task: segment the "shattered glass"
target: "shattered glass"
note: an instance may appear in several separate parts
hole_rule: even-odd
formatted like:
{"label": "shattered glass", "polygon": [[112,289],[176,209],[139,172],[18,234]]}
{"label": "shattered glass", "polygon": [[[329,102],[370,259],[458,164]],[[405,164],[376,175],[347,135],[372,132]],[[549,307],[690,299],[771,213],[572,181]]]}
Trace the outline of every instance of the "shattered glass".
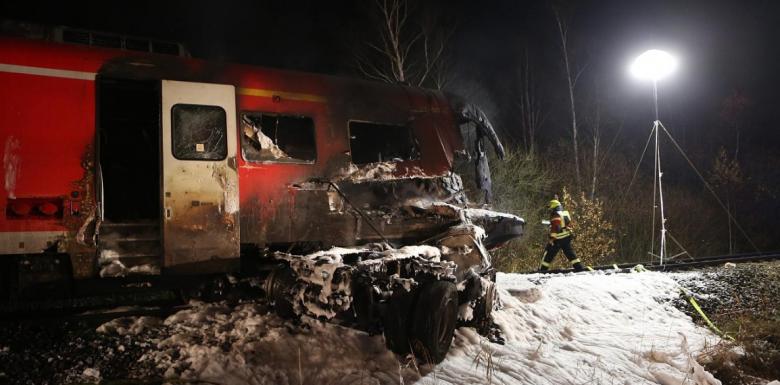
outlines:
{"label": "shattered glass", "polygon": [[245,160],[252,162],[287,162],[294,163],[298,162],[311,163],[316,160],[316,153],[314,123],[311,118],[303,116],[290,116],[262,113],[244,113],[241,120],[241,138],[242,154]]}
{"label": "shattered glass", "polygon": [[226,113],[223,108],[216,106],[181,104],[177,104],[172,107],[172,148],[174,157],[181,160],[224,160],[227,155],[226,126]]}

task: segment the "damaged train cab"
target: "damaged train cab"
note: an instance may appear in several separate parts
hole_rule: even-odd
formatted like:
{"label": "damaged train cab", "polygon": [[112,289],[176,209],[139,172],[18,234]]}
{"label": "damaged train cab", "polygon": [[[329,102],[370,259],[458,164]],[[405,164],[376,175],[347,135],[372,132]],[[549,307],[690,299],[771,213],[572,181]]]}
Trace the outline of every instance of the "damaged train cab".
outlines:
{"label": "damaged train cab", "polygon": [[436,91],[353,79],[194,60],[175,44],[59,28],[39,39],[14,36],[0,36],[0,137],[4,191],[0,196],[0,289],[5,304],[37,295],[39,288],[53,283],[69,290],[82,281],[147,276],[150,282],[190,275],[254,272],[263,278],[263,292],[280,310],[326,318],[347,317],[366,329],[384,331],[389,346],[399,352],[410,349],[439,361],[448,350],[458,313],[463,320],[489,317],[494,297],[489,250],[522,235],[523,220],[513,215],[469,208],[459,176],[452,172],[457,157],[465,152],[460,126],[467,124],[501,148],[489,123],[479,109]]}

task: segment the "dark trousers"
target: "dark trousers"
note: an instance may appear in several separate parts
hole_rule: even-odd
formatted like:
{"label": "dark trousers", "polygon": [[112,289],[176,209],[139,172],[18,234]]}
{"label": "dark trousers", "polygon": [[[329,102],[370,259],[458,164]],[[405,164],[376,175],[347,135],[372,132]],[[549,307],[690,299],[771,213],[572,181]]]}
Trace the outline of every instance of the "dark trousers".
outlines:
{"label": "dark trousers", "polygon": [[564,238],[554,240],[553,243],[548,243],[545,249],[545,253],[542,264],[539,271],[545,271],[549,269],[549,266],[553,261],[558,252],[562,250],[563,253],[572,265],[575,271],[583,271],[584,267],[574,251],[571,244],[572,238],[573,237],[569,236]]}

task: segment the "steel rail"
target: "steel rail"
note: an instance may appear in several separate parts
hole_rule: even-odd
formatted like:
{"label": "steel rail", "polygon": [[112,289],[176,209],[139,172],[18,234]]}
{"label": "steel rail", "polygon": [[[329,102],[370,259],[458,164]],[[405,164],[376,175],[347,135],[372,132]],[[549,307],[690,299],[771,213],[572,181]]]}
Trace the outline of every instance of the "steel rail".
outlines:
{"label": "steel rail", "polygon": [[[756,262],[765,261],[780,260],[780,251],[774,251],[772,252],[760,252],[713,256],[699,257],[683,261],[673,261],[663,265],[653,264],[643,264],[639,262],[596,266],[590,268],[594,270],[630,270],[638,265],[642,265],[644,269],[654,271],[669,271],[693,269],[724,264],[729,262],[734,263]],[[544,272],[547,274],[559,274],[572,273],[574,269],[557,269]],[[537,272],[528,272],[532,274]]]}

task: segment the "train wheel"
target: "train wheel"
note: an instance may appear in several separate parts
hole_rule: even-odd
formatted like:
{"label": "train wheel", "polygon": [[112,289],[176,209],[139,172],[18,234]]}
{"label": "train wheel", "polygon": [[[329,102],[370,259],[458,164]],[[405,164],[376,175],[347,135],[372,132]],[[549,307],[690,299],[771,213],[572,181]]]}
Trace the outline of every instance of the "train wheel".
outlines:
{"label": "train wheel", "polygon": [[416,356],[423,361],[431,363],[439,363],[444,359],[451,345],[457,320],[458,306],[458,294],[455,284],[447,281],[433,281],[422,286],[418,294],[413,319],[411,334],[411,345]]}
{"label": "train wheel", "polygon": [[289,292],[296,282],[296,275],[292,269],[284,265],[280,265],[272,271],[266,280],[265,287],[266,298],[272,304],[275,311],[278,315],[284,318],[294,318],[296,314]]}
{"label": "train wheel", "polygon": [[408,292],[400,289],[393,292],[383,318],[383,327],[386,346],[392,351],[398,354],[404,354],[409,353],[409,328],[414,299],[414,292]]}

